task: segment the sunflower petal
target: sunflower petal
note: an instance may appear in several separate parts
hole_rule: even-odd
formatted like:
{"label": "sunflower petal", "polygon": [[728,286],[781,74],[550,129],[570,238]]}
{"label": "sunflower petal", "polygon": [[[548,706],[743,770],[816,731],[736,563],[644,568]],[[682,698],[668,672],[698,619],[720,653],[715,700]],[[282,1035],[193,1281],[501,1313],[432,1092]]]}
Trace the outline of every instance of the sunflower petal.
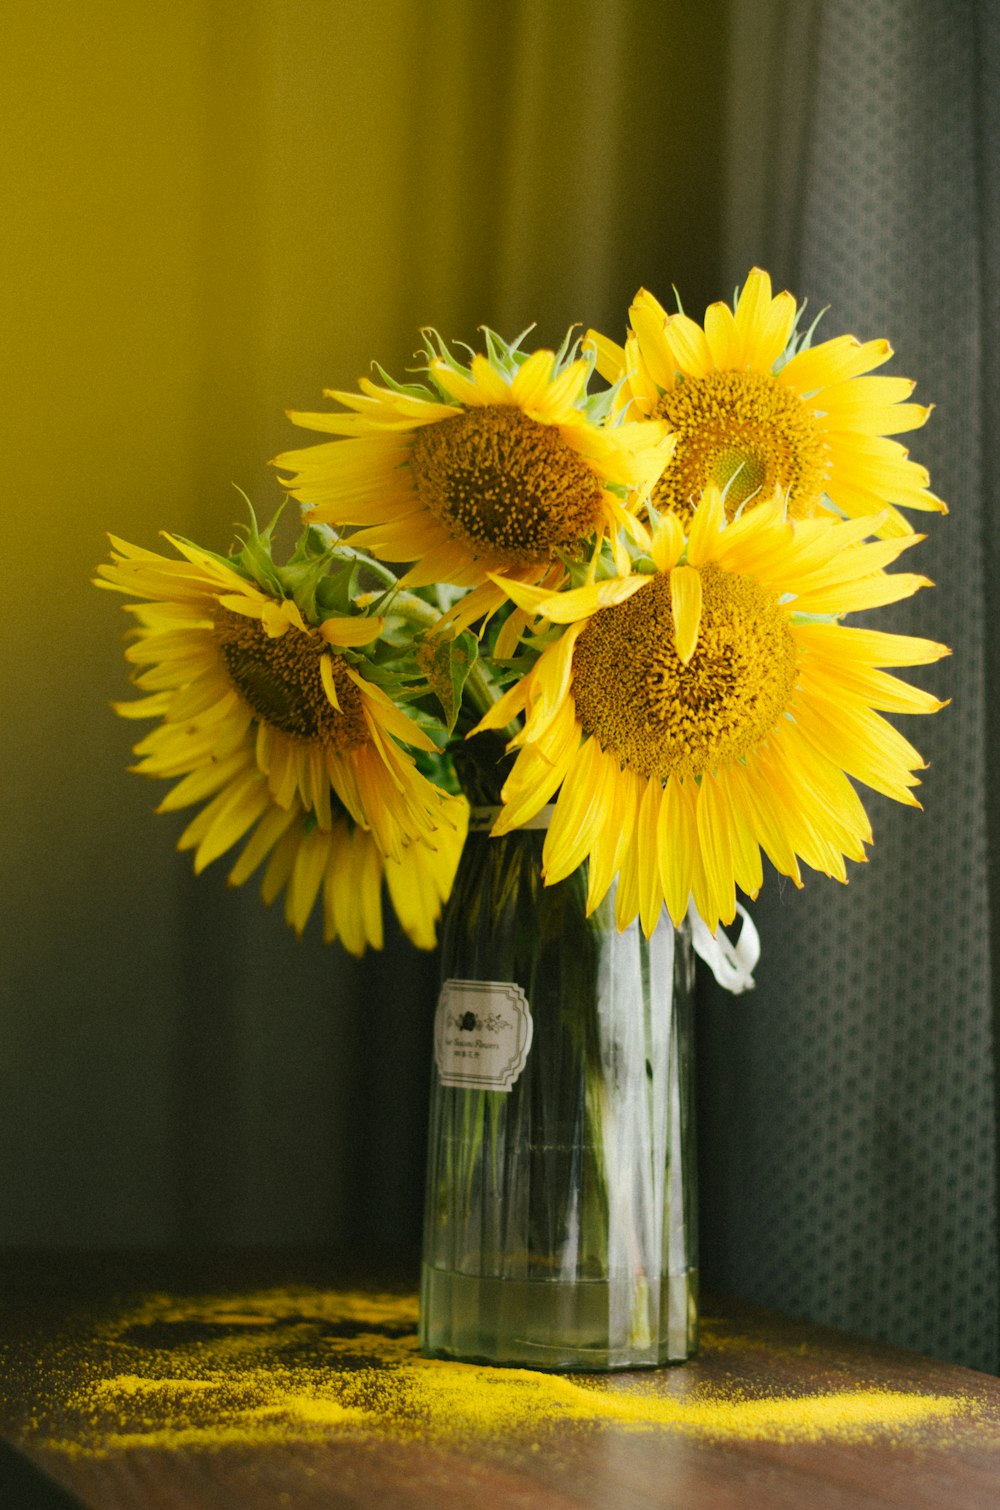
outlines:
{"label": "sunflower petal", "polygon": [[383,630],[385,622],[384,617],[374,615],[369,617],[361,616],[325,619],[320,626],[320,633],[329,644],[343,648],[360,646],[370,643],[379,637]]}
{"label": "sunflower petal", "polygon": [[671,606],[674,624],[674,645],[682,664],[687,665],[690,661],[697,645],[702,611],[702,585],[701,576],[697,569],[691,566],[677,566],[670,573],[670,586]]}

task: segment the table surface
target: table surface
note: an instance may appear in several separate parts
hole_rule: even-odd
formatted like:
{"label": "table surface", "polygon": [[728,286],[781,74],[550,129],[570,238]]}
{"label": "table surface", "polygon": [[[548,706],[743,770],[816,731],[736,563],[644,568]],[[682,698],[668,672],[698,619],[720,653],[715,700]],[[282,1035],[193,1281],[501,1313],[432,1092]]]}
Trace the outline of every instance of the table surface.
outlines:
{"label": "table surface", "polygon": [[208,1510],[337,1507],[467,1507],[489,1501],[530,1510],[620,1506],[694,1510],[900,1506],[912,1510],[994,1510],[1000,1502],[1000,1381],[987,1375],[753,1308],[713,1301],[705,1308],[701,1354],[685,1366],[610,1375],[553,1375],[423,1359],[416,1348],[414,1276],[342,1260],[259,1255],[85,1258],[9,1255],[0,1261],[4,1296],[0,1330],[0,1501],[5,1510]]}

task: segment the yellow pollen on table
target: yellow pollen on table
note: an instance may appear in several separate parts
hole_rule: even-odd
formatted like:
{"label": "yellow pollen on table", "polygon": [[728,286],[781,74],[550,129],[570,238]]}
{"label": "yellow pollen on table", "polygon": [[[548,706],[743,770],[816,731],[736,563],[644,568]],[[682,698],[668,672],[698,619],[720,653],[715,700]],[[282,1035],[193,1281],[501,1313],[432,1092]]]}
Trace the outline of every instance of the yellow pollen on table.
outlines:
{"label": "yellow pollen on table", "polygon": [[597,476],[563,438],[556,426],[541,424],[511,404],[478,407],[420,429],[415,436],[410,463],[415,490],[422,503],[453,538],[476,554],[496,557],[513,566],[540,565],[551,560],[558,550],[570,548],[592,532],[601,514],[601,487]]}
{"label": "yellow pollen on table", "polygon": [[750,496],[769,497],[778,485],[789,494],[789,512],[792,517],[808,517],[817,512],[828,473],[827,455],[812,415],[803,400],[768,374],[731,370],[683,380],[663,395],[654,412],[678,435],[673,458],[653,490],[654,506],[688,519],[705,486],[712,483],[729,490],[725,498],[729,518]]}
{"label": "yellow pollen on table", "polygon": [[628,1388],[604,1387],[559,1376],[522,1371],[475,1368],[476,1378],[469,1379],[470,1367],[444,1365],[450,1372],[435,1379],[421,1378],[421,1393],[433,1401],[433,1413],[447,1419],[452,1428],[488,1434],[503,1422],[512,1430],[535,1430],[560,1421],[611,1425],[628,1431],[670,1431],[705,1437],[806,1441],[832,1436],[870,1438],[936,1419],[945,1419],[969,1408],[969,1403],[956,1398],[885,1390],[834,1391],[803,1396],[747,1397],[739,1392],[709,1391],[687,1398],[665,1396],[639,1385]]}
{"label": "yellow pollen on table", "polygon": [[596,612],[574,647],[572,693],[583,731],[599,740],[602,748],[645,777],[696,776],[740,760],[766,738],[790,704],[797,674],[796,642],[777,597],[752,580],[707,565],[701,568],[702,614],[697,645],[689,663],[683,664],[675,648],[669,573],[659,574],[626,602]]}
{"label": "yellow pollen on table", "polygon": [[34,1441],[70,1455],[103,1456],[139,1448],[185,1451],[324,1441],[346,1434],[460,1443],[465,1439],[538,1441],[566,1426],[586,1430],[682,1434],[702,1438],[804,1442],[833,1438],[855,1441],[922,1440],[926,1431],[954,1419],[975,1420],[979,1406],[966,1398],[873,1388],[769,1395],[686,1382],[684,1369],[661,1374],[577,1378],[422,1358],[417,1349],[415,1296],[297,1288],[185,1300],[160,1295],[106,1321],[95,1330],[93,1359],[82,1359],[74,1377],[62,1344],[50,1399],[40,1403]]}
{"label": "yellow pollen on table", "polygon": [[[269,635],[259,620],[221,609],[215,621],[215,636],[221,658],[232,684],[259,720],[292,737],[305,741],[318,741],[338,752],[346,752],[370,741],[362,706],[362,695],[317,630],[306,633],[292,627],[276,638]],[[322,681],[320,666],[322,656],[328,657],[340,709],[332,707]]]}

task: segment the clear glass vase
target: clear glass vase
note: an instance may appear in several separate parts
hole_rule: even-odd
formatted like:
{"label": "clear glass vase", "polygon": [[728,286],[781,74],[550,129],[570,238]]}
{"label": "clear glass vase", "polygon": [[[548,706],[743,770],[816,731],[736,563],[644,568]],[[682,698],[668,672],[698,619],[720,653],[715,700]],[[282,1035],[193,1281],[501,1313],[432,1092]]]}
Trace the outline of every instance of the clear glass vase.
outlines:
{"label": "clear glass vase", "polygon": [[698,1308],[692,1041],[693,958],[686,930],[675,931],[666,917],[647,943],[637,923],[618,934],[611,895],[590,919],[585,917],[586,869],[549,888],[540,879],[543,831],[528,829],[495,840],[472,827],[442,929],[442,989],[436,1014],[420,1318],[420,1346],[434,1356],[554,1370],[603,1370],[655,1366],[687,1359],[697,1348]]}

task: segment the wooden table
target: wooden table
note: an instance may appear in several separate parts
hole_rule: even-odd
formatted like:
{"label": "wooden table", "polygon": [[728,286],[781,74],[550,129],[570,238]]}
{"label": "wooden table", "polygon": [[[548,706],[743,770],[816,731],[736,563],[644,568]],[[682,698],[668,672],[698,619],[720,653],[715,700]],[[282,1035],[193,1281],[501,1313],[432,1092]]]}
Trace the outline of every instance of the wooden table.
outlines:
{"label": "wooden table", "polygon": [[375,1280],[355,1262],[258,1256],[191,1259],[8,1257],[0,1266],[4,1295],[0,1350],[0,1501],[4,1510],[227,1510],[281,1507],[496,1507],[704,1510],[898,1506],[911,1510],[995,1510],[1000,1503],[1000,1380],[774,1314],[718,1302],[706,1306],[702,1354],[685,1367],[607,1376],[553,1376],[423,1360],[416,1351],[413,1273]]}

